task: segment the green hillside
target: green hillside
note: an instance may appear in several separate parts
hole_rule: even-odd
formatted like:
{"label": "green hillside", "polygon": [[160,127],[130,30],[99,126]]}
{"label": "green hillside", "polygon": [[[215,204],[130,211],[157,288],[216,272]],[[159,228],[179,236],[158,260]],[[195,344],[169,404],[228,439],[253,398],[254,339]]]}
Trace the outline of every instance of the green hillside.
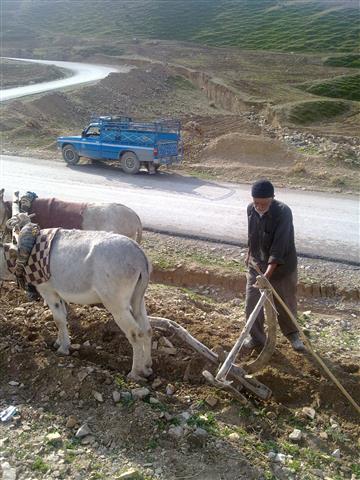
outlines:
{"label": "green hillside", "polygon": [[319,51],[346,52],[355,52],[358,44],[359,33],[358,10],[358,2],[351,0],[188,0],[92,0],[2,0],[3,39],[5,47],[10,42],[29,40],[40,42],[43,37],[54,41],[58,35],[69,35],[76,43],[76,38],[89,39],[99,38],[121,41],[137,38],[166,39],[197,42],[214,46],[235,46],[247,49],[314,52]]}
{"label": "green hillside", "polygon": [[315,82],[309,85],[309,84],[300,85],[299,87],[307,92],[312,94],[321,96],[337,98],[341,98],[349,100],[360,101],[360,75],[353,75],[351,76],[342,76],[336,77],[327,81]]}

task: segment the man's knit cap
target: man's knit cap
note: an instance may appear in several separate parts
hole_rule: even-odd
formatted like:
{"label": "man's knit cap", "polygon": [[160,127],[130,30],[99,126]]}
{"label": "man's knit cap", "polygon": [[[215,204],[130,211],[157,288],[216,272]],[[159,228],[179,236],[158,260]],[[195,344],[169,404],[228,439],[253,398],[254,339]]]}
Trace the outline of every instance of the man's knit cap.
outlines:
{"label": "man's knit cap", "polygon": [[267,180],[258,180],[252,185],[251,194],[253,198],[269,198],[274,196],[274,188],[271,182]]}

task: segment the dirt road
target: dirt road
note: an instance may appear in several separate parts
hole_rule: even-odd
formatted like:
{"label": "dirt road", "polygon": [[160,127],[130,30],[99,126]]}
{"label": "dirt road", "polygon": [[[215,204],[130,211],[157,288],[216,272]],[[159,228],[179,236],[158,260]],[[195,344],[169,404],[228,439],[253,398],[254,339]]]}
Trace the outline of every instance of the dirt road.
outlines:
{"label": "dirt road", "polygon": [[[116,169],[90,165],[83,165],[71,168],[61,162],[41,160],[32,158],[8,156],[3,155],[1,159],[0,166],[1,187],[5,188],[7,197],[10,198],[14,190],[33,190],[40,196],[54,196],[71,201],[119,202],[124,203],[137,211],[141,218],[145,227],[168,232],[179,233],[229,242],[246,243],[246,206],[250,199],[249,186],[210,182],[195,178],[182,176],[172,173],[164,173],[153,176],[142,174],[135,176],[128,176]],[[358,198],[350,195],[336,195],[281,189],[277,189],[276,197],[288,204],[293,210],[295,225],[297,246],[300,254],[317,255],[344,261],[359,262],[359,205]]]}
{"label": "dirt road", "polygon": [[4,101],[53,90],[103,79],[111,72],[125,72],[129,71],[130,67],[122,67],[118,68],[82,63],[58,61],[53,61],[26,59],[12,58],[11,60],[19,60],[47,65],[54,65],[69,70],[70,76],[59,80],[55,80],[48,82],[37,83],[33,85],[29,85],[0,90],[0,101]]}

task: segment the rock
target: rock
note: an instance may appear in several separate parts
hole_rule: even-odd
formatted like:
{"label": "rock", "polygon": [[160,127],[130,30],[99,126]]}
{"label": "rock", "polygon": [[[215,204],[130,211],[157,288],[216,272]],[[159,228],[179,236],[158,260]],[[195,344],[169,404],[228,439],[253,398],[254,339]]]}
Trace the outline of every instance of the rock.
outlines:
{"label": "rock", "polygon": [[302,431],[298,429],[295,429],[290,433],[289,438],[291,441],[296,443],[301,441],[302,435]]}
{"label": "rock", "polygon": [[200,428],[197,428],[196,430],[188,435],[187,438],[188,443],[192,445],[194,447],[202,447],[206,442],[208,437],[208,433],[204,429]]}
{"label": "rock", "polygon": [[281,453],[277,453],[275,456],[274,460],[275,462],[284,464],[286,460],[287,456],[287,455]]}
{"label": "rock", "polygon": [[159,388],[162,384],[163,383],[161,379],[158,377],[153,381],[152,386],[152,388],[155,389]]}
{"label": "rock", "polygon": [[55,432],[53,433],[47,434],[45,438],[46,438],[47,442],[50,443],[55,446],[56,445],[60,445],[62,444],[62,440],[61,436],[59,432]]}
{"label": "rock", "polygon": [[80,344],[71,344],[71,349],[75,351],[76,351],[80,350],[81,346]]}
{"label": "rock", "polygon": [[179,438],[183,436],[184,432],[184,430],[182,426],[173,426],[168,430],[168,434],[174,438]]}
{"label": "rock", "polygon": [[170,396],[174,394],[176,390],[175,386],[171,385],[173,384],[168,384],[166,388],[166,395]]}
{"label": "rock", "polygon": [[143,399],[150,394],[150,390],[148,388],[144,387],[140,387],[131,390],[131,393],[134,400],[139,400]]}
{"label": "rock", "polygon": [[179,415],[180,419],[180,420],[187,421],[190,419],[191,415],[189,412],[185,411],[183,412]]}
{"label": "rock", "polygon": [[9,463],[7,462],[3,462],[2,464],[1,462],[2,475],[2,479],[5,480],[16,480],[16,468],[11,467]]}
{"label": "rock", "polygon": [[318,469],[314,469],[310,472],[313,474],[318,477],[322,479],[324,478],[324,472],[323,474],[322,470]]}
{"label": "rock", "polygon": [[15,381],[10,381],[7,383],[11,386],[19,386],[20,384],[19,382]]}
{"label": "rock", "polygon": [[120,392],[116,391],[113,391],[112,394],[113,399],[115,403],[118,403],[120,401],[121,397],[121,396]]}
{"label": "rock", "polygon": [[152,404],[156,405],[161,403],[158,399],[154,397],[150,397],[149,402],[151,404]]}
{"label": "rock", "polygon": [[140,480],[144,477],[143,476],[139,470],[132,468],[123,473],[118,477],[119,479],[120,480]]}
{"label": "rock", "polygon": [[85,347],[90,347],[90,341],[88,340],[84,342],[83,345]]}
{"label": "rock", "polygon": [[212,396],[208,396],[205,400],[205,402],[211,407],[213,407],[218,403],[218,399],[217,398]]}
{"label": "rock", "polygon": [[77,431],[75,435],[76,438],[82,438],[90,434],[91,434],[91,430],[89,428],[87,424],[83,424]]}
{"label": "rock", "polygon": [[73,428],[78,424],[78,420],[76,416],[72,415],[71,415],[67,418],[66,425],[65,423],[66,428]]}
{"label": "rock", "polygon": [[235,441],[236,441],[240,439],[240,435],[238,433],[234,432],[230,434],[229,434],[228,438],[230,439],[228,440]]}
{"label": "rock", "polygon": [[126,391],[122,391],[120,394],[122,399],[126,402],[128,402],[132,400],[132,395],[131,393]]}
{"label": "rock", "polygon": [[93,391],[92,393],[94,398],[99,402],[102,403],[104,401],[103,398],[102,394],[96,391]]}
{"label": "rock", "polygon": [[173,355],[173,356],[177,354],[177,349],[175,347],[169,348],[171,347],[164,347],[166,346],[162,347],[161,348],[160,350],[168,355]]}
{"label": "rock", "polygon": [[88,376],[89,372],[86,370],[80,370],[82,371],[78,372],[77,376],[80,382],[81,382]]}
{"label": "rock", "polygon": [[315,410],[311,407],[303,407],[302,412],[308,417],[313,420],[315,418],[316,414]]}
{"label": "rock", "polygon": [[333,451],[331,455],[336,458],[339,459],[340,459],[341,456],[340,449],[337,449]]}
{"label": "rock", "polygon": [[96,440],[94,436],[92,435],[88,435],[84,437],[83,437],[81,441],[81,444],[85,445],[89,445],[95,443]]}
{"label": "rock", "polygon": [[320,432],[319,436],[320,436],[321,439],[326,440],[328,439],[328,434],[325,432]]}

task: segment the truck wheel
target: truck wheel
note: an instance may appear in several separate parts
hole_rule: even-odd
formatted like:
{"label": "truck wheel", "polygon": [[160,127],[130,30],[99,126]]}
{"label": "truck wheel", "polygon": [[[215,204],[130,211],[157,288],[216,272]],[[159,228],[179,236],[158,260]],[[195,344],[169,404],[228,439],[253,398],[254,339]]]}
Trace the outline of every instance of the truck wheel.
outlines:
{"label": "truck wheel", "polygon": [[135,174],[139,172],[140,168],[140,162],[137,157],[133,152],[127,152],[122,155],[121,160],[121,167],[124,172],[130,174]]}
{"label": "truck wheel", "polygon": [[67,145],[63,147],[62,152],[63,157],[66,163],[70,165],[74,165],[78,163],[80,158],[76,150],[75,149],[72,145]]}

